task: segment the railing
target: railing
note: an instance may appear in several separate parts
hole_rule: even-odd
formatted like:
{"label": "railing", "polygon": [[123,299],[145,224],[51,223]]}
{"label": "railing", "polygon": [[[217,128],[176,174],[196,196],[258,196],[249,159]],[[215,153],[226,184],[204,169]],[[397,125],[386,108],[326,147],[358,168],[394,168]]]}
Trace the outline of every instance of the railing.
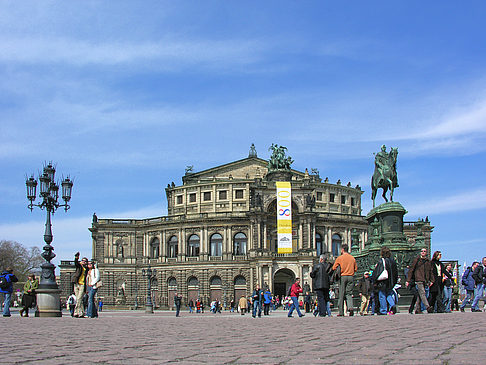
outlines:
{"label": "railing", "polygon": [[222,256],[209,256],[209,260],[212,261],[222,261]]}
{"label": "railing", "polygon": [[248,259],[248,255],[234,255],[233,258],[233,260],[238,261],[243,261]]}
{"label": "railing", "polygon": [[199,259],[199,257],[195,256],[193,257],[186,257],[187,261],[198,261]]}

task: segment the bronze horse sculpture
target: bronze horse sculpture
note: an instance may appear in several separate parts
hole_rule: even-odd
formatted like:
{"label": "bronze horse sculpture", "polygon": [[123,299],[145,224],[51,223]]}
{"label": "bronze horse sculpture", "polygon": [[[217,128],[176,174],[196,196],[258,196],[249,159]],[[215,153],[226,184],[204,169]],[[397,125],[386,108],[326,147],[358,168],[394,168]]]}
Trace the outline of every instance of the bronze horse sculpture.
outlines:
{"label": "bronze horse sculpture", "polygon": [[396,167],[398,152],[398,148],[392,148],[388,154],[382,150],[376,157],[375,161],[376,163],[375,170],[371,180],[373,207],[374,209],[376,195],[379,188],[383,189],[383,193],[382,195],[386,202],[388,202],[386,195],[387,191],[390,190],[390,201],[393,201],[393,193],[395,188],[399,186],[396,171]]}

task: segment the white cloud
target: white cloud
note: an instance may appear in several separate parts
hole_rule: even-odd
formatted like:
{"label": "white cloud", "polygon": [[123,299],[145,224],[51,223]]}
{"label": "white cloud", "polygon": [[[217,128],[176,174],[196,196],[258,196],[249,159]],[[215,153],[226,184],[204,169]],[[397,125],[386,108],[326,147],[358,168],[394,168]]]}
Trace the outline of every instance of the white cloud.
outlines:
{"label": "white cloud", "polygon": [[407,204],[408,215],[423,216],[436,214],[442,214],[466,211],[481,209],[486,208],[486,188],[479,188],[479,189],[467,191],[466,192],[449,196],[438,196],[431,200]]}
{"label": "white cloud", "polygon": [[0,46],[3,50],[0,54],[0,62],[9,62],[33,64],[47,64],[58,63],[78,66],[95,65],[104,65],[108,66],[137,63],[138,68],[141,62],[157,62],[152,65],[162,69],[179,69],[185,65],[204,64],[214,67],[218,67],[226,63],[243,65],[256,62],[262,55],[263,47],[259,41],[242,39],[225,41],[197,40],[179,40],[168,37],[153,41],[136,43],[120,42],[113,41],[104,43],[71,38],[49,37],[0,37]]}

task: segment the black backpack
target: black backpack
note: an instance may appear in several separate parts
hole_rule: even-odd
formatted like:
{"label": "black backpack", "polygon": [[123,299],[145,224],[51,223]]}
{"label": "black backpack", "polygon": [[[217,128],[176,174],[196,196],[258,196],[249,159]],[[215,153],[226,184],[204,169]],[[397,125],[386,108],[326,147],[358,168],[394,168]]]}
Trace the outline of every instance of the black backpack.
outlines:
{"label": "black backpack", "polygon": [[0,289],[5,290],[9,287],[9,281],[6,276],[7,275],[1,275],[0,278]]}
{"label": "black backpack", "polygon": [[287,297],[290,297],[291,295],[291,293],[292,285],[290,285],[287,292]]}

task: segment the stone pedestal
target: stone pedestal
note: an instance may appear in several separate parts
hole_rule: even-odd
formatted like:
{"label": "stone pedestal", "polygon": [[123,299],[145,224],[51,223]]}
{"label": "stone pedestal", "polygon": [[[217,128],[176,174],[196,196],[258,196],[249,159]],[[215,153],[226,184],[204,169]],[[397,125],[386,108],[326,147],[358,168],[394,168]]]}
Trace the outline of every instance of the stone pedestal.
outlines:
{"label": "stone pedestal", "polygon": [[60,297],[61,289],[52,289],[40,288],[36,290],[37,306],[38,308],[34,315],[37,317],[61,317],[62,315],[60,304]]}

